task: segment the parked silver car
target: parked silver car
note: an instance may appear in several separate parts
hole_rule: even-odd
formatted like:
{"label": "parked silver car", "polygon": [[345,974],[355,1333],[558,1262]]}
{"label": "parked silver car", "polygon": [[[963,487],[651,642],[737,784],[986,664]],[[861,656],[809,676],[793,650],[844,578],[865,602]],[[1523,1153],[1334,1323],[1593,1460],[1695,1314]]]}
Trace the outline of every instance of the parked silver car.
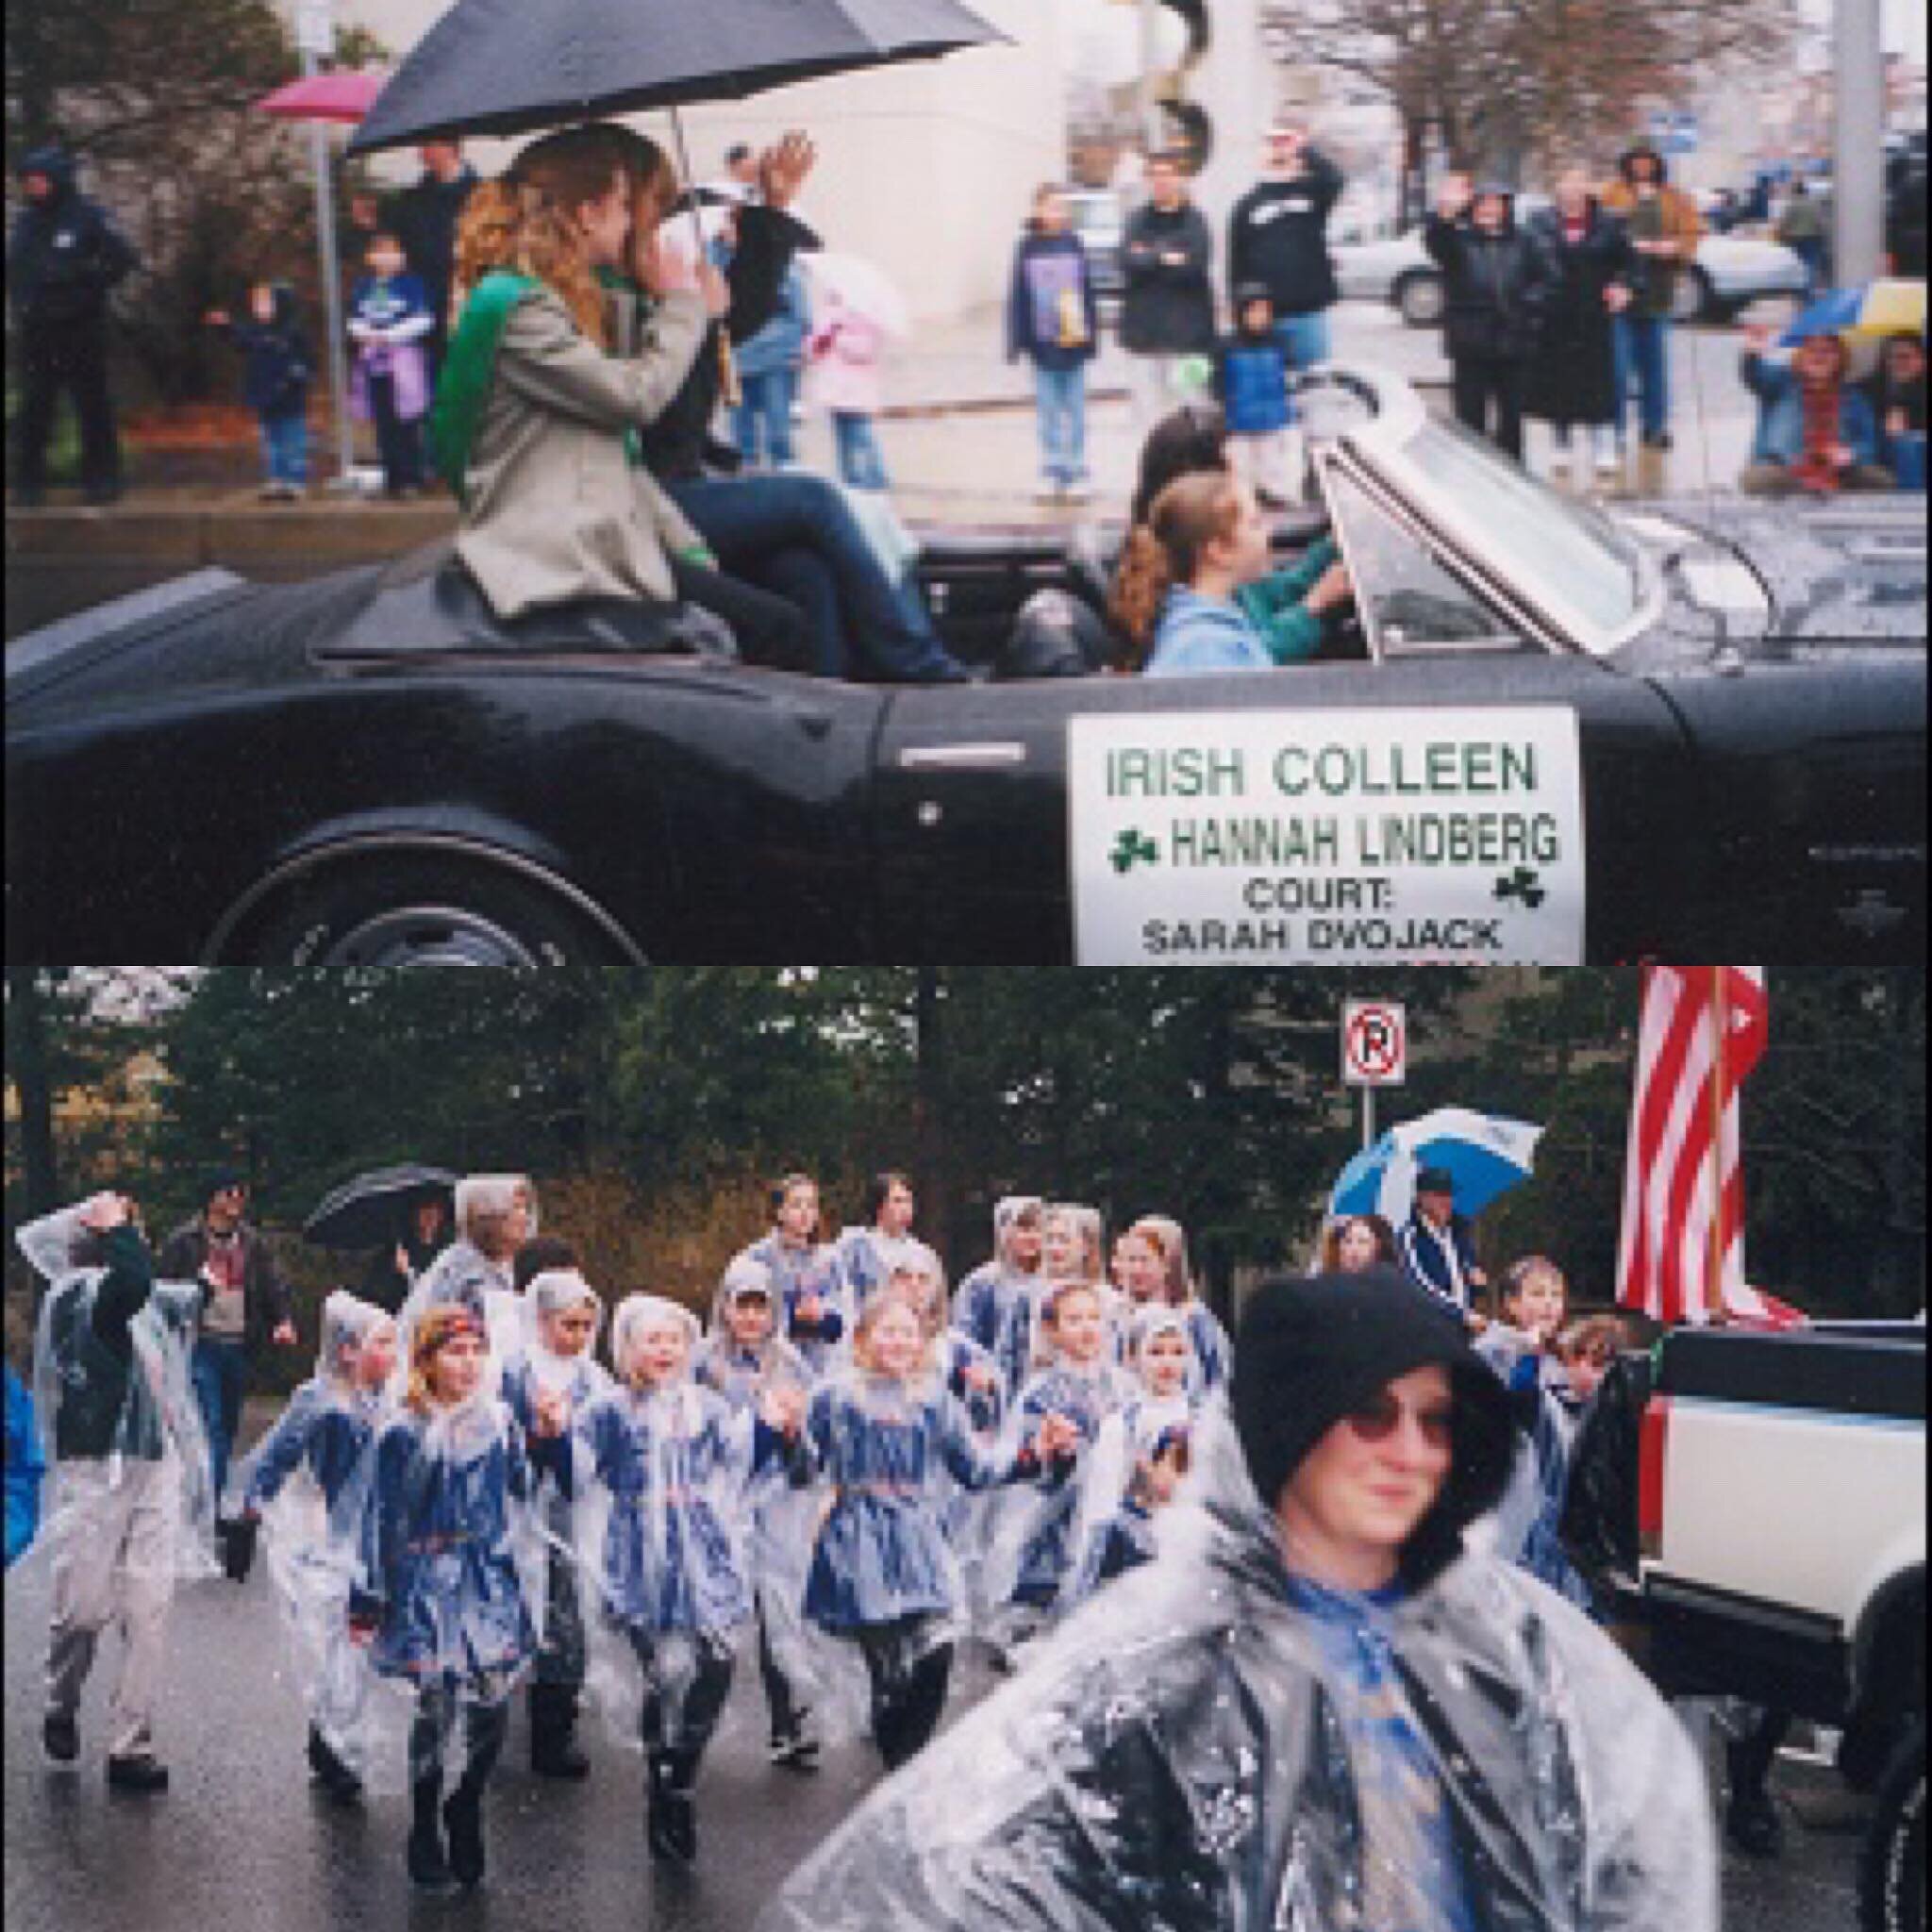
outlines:
{"label": "parked silver car", "polygon": [[[1792,250],[1769,240],[1707,233],[1701,239],[1693,265],[1678,278],[1674,314],[1679,321],[1720,319],[1757,298],[1786,295],[1802,298],[1807,286],[1805,266]],[[1389,302],[1411,326],[1426,327],[1441,324],[1444,293],[1440,271],[1424,251],[1420,226],[1390,239],[1332,248],[1331,255],[1343,298]],[[1519,212],[1525,215],[1549,204],[1545,198],[1526,195],[1518,200]]]}

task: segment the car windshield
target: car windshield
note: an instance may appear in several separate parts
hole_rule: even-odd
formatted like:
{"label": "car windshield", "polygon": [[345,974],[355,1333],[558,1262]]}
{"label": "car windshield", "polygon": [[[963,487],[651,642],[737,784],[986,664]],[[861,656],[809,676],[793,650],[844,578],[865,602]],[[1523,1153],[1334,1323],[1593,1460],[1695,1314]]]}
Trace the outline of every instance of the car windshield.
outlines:
{"label": "car windshield", "polygon": [[1424,481],[1428,497],[1444,508],[1443,526],[1467,532],[1490,565],[1559,623],[1575,641],[1595,652],[1613,646],[1638,617],[1645,598],[1645,576],[1638,547],[1593,506],[1554,491],[1458,425],[1430,418],[1399,446],[1402,457]]}

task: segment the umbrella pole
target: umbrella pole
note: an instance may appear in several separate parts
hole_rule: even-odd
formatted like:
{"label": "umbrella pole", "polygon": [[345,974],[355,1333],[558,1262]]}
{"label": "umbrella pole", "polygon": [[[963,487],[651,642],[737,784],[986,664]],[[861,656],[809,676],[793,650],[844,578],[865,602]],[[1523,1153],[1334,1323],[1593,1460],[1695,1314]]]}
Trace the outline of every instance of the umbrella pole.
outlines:
{"label": "umbrella pole", "polygon": [[[702,221],[696,196],[696,185],[690,160],[680,116],[675,104],[668,110],[680,173],[685,182],[694,237],[697,262],[702,265],[708,258]],[[721,329],[718,343],[722,398],[728,407],[736,408],[742,398],[727,330]]]}
{"label": "umbrella pole", "polygon": [[[320,120],[309,123],[327,342],[328,363],[339,466],[338,488],[352,488],[353,446],[347,413],[347,366],[341,307],[341,290],[325,126]],[[314,51],[305,48],[301,56],[304,75],[313,75],[319,65]]]}

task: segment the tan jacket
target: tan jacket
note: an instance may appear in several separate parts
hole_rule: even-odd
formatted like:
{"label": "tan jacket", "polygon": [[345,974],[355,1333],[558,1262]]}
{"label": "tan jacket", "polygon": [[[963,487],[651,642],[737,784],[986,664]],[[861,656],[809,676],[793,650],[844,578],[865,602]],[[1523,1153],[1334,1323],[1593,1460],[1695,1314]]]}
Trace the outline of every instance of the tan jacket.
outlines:
{"label": "tan jacket", "polygon": [[702,540],[645,470],[628,464],[624,431],[650,423],[678,391],[705,334],[703,299],[693,292],[673,292],[656,308],[632,358],[609,355],[584,336],[558,295],[541,288],[519,301],[503,330],[491,391],[477,430],[468,474],[469,498],[456,547],[499,618],[594,595],[675,601],[668,555],[703,548]]}
{"label": "tan jacket", "polygon": [[[1660,187],[1662,238],[1675,244],[1674,260],[1679,266],[1693,261],[1703,230],[1703,221],[1691,197],[1682,191],[1667,184]],[[1603,208],[1620,217],[1628,217],[1638,199],[1632,186],[1619,175],[1603,188],[1598,197]]]}

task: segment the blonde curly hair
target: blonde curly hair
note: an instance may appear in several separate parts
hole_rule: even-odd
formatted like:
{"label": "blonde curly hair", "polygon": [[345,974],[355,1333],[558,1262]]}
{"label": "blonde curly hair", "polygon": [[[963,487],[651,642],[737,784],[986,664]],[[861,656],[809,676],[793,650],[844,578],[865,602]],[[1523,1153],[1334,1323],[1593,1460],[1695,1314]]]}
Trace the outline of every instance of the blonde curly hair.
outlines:
{"label": "blonde curly hair", "polygon": [[585,337],[602,347],[609,345],[603,295],[575,217],[578,207],[602,201],[621,175],[631,192],[633,268],[676,183],[667,158],[649,139],[611,123],[591,123],[544,137],[523,150],[501,179],[481,183],[465,201],[457,237],[451,320],[453,325],[470,292],[488,273],[504,268],[537,277],[559,296]]}

